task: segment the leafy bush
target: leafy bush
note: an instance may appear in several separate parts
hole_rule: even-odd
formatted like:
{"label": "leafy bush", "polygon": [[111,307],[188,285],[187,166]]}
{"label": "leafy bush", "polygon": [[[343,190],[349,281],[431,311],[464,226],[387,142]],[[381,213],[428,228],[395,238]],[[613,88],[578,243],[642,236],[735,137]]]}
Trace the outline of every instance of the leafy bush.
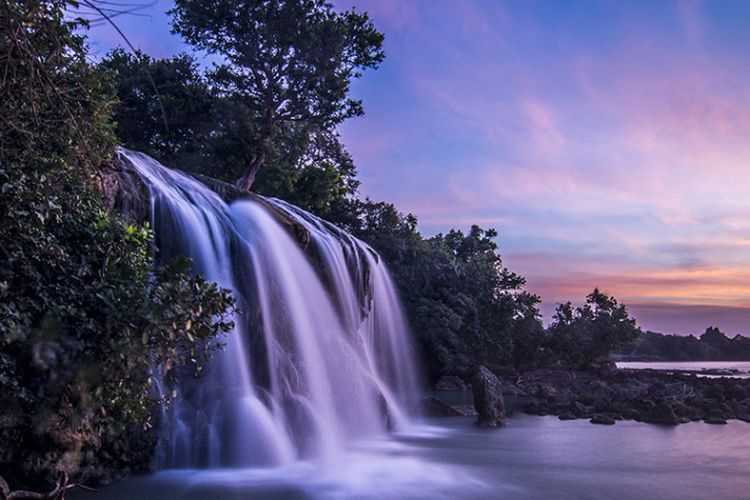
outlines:
{"label": "leafy bush", "polygon": [[3,68],[0,102],[0,341],[0,473],[15,486],[38,486],[63,474],[85,479],[106,476],[116,470],[144,467],[150,456],[155,436],[146,432],[152,425],[157,395],[154,385],[154,368],[170,378],[180,365],[192,365],[195,372],[218,343],[216,336],[230,329],[226,315],[233,303],[227,292],[188,274],[189,263],[180,261],[157,269],[150,256],[150,229],[126,223],[118,215],[107,212],[97,191],[100,170],[107,168],[114,141],[110,120],[114,92],[107,74],[87,64],[84,40],[73,31],[82,23],[65,18],[66,1],[15,1],[0,3],[0,64]]}
{"label": "leafy bush", "polygon": [[[2,187],[0,293],[0,404],[3,409],[0,427],[0,470],[18,476],[51,478],[62,472],[72,475],[88,466],[92,475],[105,465],[114,468],[142,466],[150,454],[148,442],[140,453],[133,450],[123,432],[152,427],[155,401],[152,368],[163,367],[165,373],[173,375],[175,366],[192,364],[197,371],[217,342],[213,337],[231,327],[224,317],[232,302],[228,294],[198,277],[190,278],[186,262],[177,262],[163,269],[153,269],[148,249],[151,236],[149,229],[130,225],[104,211],[99,197],[70,181],[60,193],[44,187],[48,180],[45,176],[0,169]],[[121,456],[112,455],[112,448],[125,452]]]}

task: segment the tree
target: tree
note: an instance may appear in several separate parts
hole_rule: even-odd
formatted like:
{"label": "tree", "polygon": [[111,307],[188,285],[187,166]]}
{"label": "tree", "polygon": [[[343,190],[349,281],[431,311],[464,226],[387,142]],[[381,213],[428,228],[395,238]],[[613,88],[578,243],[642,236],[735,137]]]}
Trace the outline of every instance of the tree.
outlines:
{"label": "tree", "polygon": [[586,298],[586,302],[583,306],[574,308],[570,302],[558,306],[549,329],[549,340],[552,348],[565,362],[582,367],[589,367],[606,358],[613,350],[621,348],[636,340],[641,334],[641,330],[629,315],[626,306],[618,303],[616,299],[595,288]]}
{"label": "tree", "polygon": [[67,18],[65,14],[66,1],[15,0],[0,3],[0,66],[3,70],[0,86],[0,166],[26,162],[28,168],[43,166],[46,159],[62,157],[68,165],[77,166],[88,182],[106,159],[106,153],[114,141],[109,119],[114,100],[108,80],[87,63],[84,39],[75,30],[81,26],[81,21]]}
{"label": "tree", "polygon": [[[218,64],[210,76],[219,93],[225,98],[227,117],[223,134],[238,139],[243,147],[238,153],[245,164],[236,182],[239,188],[250,189],[259,171],[271,163],[296,165],[309,151],[321,146],[323,137],[330,147],[336,138],[335,127],[347,118],[363,114],[362,102],[349,97],[350,84],[364,69],[377,67],[384,57],[382,49],[383,35],[377,31],[366,13],[351,11],[335,12],[331,4],[323,0],[220,0],[212,3],[199,0],[177,0],[173,10],[173,29],[196,47],[221,56],[225,62]],[[335,160],[338,148],[327,148],[324,155]]]}
{"label": "tree", "polygon": [[477,365],[504,366],[511,364],[524,367],[534,365],[539,357],[543,330],[538,309],[539,297],[522,290],[526,280],[503,266],[496,242],[497,231],[472,226],[468,233],[455,230],[426,239],[417,230],[417,221],[414,216],[399,213],[393,205],[366,201],[359,205],[358,225],[348,227],[353,233],[373,246],[386,262],[398,286],[429,377],[432,381],[443,375],[468,375]]}
{"label": "tree", "polygon": [[113,116],[116,124],[116,134],[125,146],[144,152],[165,163],[187,169],[197,161],[196,157],[203,148],[213,126],[212,114],[215,96],[192,58],[184,53],[167,59],[153,59],[139,51],[132,55],[121,49],[115,49],[98,66],[103,69],[114,72],[117,85],[117,97],[119,101]]}

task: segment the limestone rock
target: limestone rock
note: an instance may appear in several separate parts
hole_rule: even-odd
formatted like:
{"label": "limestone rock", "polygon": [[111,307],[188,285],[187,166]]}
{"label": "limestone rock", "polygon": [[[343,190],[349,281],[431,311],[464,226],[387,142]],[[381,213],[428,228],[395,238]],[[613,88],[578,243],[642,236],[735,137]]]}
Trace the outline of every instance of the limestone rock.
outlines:
{"label": "limestone rock", "polygon": [[484,427],[498,427],[503,426],[507,422],[501,384],[495,375],[485,367],[480,366],[473,377],[472,382],[474,405],[478,415],[477,425]]}

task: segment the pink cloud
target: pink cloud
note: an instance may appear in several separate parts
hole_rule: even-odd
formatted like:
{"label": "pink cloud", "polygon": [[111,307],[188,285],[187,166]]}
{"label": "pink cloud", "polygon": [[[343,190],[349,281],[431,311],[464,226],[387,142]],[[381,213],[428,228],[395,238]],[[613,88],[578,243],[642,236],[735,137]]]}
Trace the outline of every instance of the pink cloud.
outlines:
{"label": "pink cloud", "polygon": [[537,154],[550,155],[558,154],[563,148],[565,141],[561,132],[555,122],[551,108],[540,101],[535,99],[523,99],[520,104],[522,113],[527,119],[530,134],[533,141],[534,148],[537,150]]}
{"label": "pink cloud", "polygon": [[683,27],[689,38],[694,40],[700,38],[704,29],[701,9],[702,9],[701,0],[683,0],[677,3],[677,13]]}

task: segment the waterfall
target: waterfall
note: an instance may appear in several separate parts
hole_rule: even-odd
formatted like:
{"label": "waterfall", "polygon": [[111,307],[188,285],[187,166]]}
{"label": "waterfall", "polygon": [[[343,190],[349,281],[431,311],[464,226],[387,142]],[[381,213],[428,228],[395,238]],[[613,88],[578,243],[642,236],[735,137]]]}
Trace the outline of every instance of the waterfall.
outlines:
{"label": "waterfall", "polygon": [[[225,349],[214,355],[203,377],[180,386],[178,400],[165,411],[158,453],[160,467],[241,467],[285,465],[303,458],[329,459],[344,449],[351,441],[405,425],[416,402],[417,382],[413,353],[397,294],[384,263],[371,247],[342,230],[294,206],[277,199],[241,199],[228,204],[204,184],[183,173],[166,168],[148,156],[123,149],[120,154],[137,171],[149,189],[151,218],[160,259],[183,255],[192,258],[194,271],[232,291],[238,305],[234,331],[227,336]],[[301,242],[279,218],[289,220],[309,234],[309,242]]]}

